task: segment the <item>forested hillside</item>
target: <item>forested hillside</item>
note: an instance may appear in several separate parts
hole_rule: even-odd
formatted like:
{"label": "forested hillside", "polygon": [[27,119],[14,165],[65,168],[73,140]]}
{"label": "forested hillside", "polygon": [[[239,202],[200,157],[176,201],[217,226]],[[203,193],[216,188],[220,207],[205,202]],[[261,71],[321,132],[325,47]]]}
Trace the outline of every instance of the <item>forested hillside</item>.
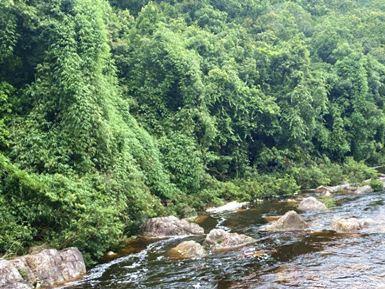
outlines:
{"label": "forested hillside", "polygon": [[228,199],[255,200],[259,198],[294,194],[300,189],[349,180],[358,182],[376,175],[369,167],[385,163],[385,3],[381,0],[244,0],[160,1],[132,0],[0,0],[0,254],[20,253],[33,244],[48,243],[56,247],[79,246],[94,261],[124,237],[134,233],[147,217],[165,214],[188,216],[208,205]]}

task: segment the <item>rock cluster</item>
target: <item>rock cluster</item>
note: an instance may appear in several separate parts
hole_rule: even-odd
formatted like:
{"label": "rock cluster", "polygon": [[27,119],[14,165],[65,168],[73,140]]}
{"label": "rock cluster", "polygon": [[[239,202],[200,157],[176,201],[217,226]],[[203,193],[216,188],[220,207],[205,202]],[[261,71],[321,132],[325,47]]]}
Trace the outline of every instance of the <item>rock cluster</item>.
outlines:
{"label": "rock cluster", "polygon": [[315,192],[318,193],[326,194],[327,195],[339,192],[350,193],[354,192],[356,188],[349,184],[341,184],[343,185],[331,186],[320,186],[315,189]]}
{"label": "rock cluster", "polygon": [[[208,252],[214,253],[233,250],[255,243],[255,239],[246,235],[242,234],[228,232],[222,229],[213,229],[207,235],[202,245],[194,241],[185,241],[168,251],[169,258],[179,259],[189,259],[200,258],[206,256]],[[175,217],[171,216],[150,219],[143,227],[143,236],[159,238],[186,235],[200,235],[204,234],[204,230],[198,225],[185,220],[181,220]],[[270,224],[263,226],[266,231],[300,231],[305,230],[310,227],[307,222],[295,211],[288,211],[282,216],[265,216],[265,218]],[[370,222],[366,220],[353,218],[337,219],[332,222],[332,229],[338,232],[355,232],[367,226]],[[348,184],[331,187],[320,187],[315,191],[327,193],[342,191],[349,192],[353,192],[358,194],[371,192],[371,186],[365,186],[354,188]],[[327,210],[326,205],[313,197],[306,197],[298,204],[298,210],[306,212],[309,211],[323,211]],[[210,209],[207,212],[214,213],[219,213],[236,210],[246,205],[241,203],[232,202],[224,206]]]}
{"label": "rock cluster", "polygon": [[53,249],[46,249],[38,253],[31,254],[11,260],[0,260],[0,289],[29,289],[37,287],[42,288],[51,288],[79,279],[86,273],[86,269],[84,261],[80,251],[76,248],[70,248],[60,251]]}
{"label": "rock cluster", "polygon": [[185,241],[174,247],[168,251],[168,257],[175,259],[193,259],[203,257],[207,255],[206,251],[204,247],[207,247],[211,252],[215,253],[234,250],[238,249],[256,242],[255,239],[243,234],[233,233],[227,232],[221,229],[214,229],[209,232],[204,241],[204,246],[198,243],[194,241]]}
{"label": "rock cluster", "polygon": [[[321,186],[317,188],[314,190],[316,193],[320,193],[325,195],[327,196],[331,196],[332,194],[340,192],[354,194],[365,194],[373,192],[373,190],[371,186],[367,184],[362,186],[356,186],[349,184],[342,184],[344,185],[330,186]],[[383,182],[385,180],[381,179],[379,179]],[[365,182],[368,183],[368,181]]]}

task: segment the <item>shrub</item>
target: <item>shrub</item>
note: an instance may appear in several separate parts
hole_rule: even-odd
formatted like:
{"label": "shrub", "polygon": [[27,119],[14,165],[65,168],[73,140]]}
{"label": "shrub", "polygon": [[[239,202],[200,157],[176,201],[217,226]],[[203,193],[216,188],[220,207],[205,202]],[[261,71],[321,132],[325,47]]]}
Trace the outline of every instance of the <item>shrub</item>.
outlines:
{"label": "shrub", "polygon": [[324,203],[327,208],[332,208],[336,206],[336,202],[334,198],[330,196],[322,196],[318,199],[323,203]]}
{"label": "shrub", "polygon": [[319,166],[312,166],[308,167],[296,167],[292,168],[289,172],[300,186],[303,189],[310,189],[315,188],[321,185],[326,185],[330,184],[331,180],[328,175],[328,172],[323,169]]}
{"label": "shrub", "polygon": [[349,182],[353,183],[358,184],[367,179],[374,178],[378,175],[377,171],[373,168],[368,167],[364,162],[358,162],[352,159],[353,158],[348,158],[346,162],[342,165],[344,175]]}
{"label": "shrub", "polygon": [[384,189],[384,185],[383,182],[376,178],[377,179],[371,179],[370,184],[371,187],[374,191],[379,192],[377,191],[382,191]]}

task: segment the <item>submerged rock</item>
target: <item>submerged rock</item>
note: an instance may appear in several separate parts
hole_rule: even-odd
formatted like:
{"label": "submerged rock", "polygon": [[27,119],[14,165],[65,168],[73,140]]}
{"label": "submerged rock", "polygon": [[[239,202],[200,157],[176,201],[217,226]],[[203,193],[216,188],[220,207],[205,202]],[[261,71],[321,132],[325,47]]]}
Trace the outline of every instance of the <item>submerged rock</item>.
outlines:
{"label": "submerged rock", "polygon": [[201,258],[205,256],[206,256],[206,252],[202,245],[194,241],[184,241],[175,247],[171,249],[168,251],[168,255],[170,258],[177,259],[190,259]]}
{"label": "submerged rock", "polygon": [[326,205],[315,198],[313,197],[307,197],[309,198],[304,198],[300,203],[298,207],[299,210],[304,211],[323,211],[327,210],[327,209]]}
{"label": "submerged rock", "polygon": [[269,231],[289,231],[302,230],[307,229],[308,225],[299,214],[294,211],[289,211],[286,213],[276,221],[269,225],[265,226],[265,229]]}
{"label": "submerged rock", "polygon": [[199,235],[204,234],[204,229],[197,224],[189,222],[186,220],[181,220],[174,216],[170,216],[166,217],[159,217],[150,219],[144,224],[143,229],[143,236],[151,238],[159,238],[176,236],[191,235]]}
{"label": "submerged rock", "polygon": [[360,230],[368,226],[370,222],[370,221],[365,219],[349,218],[344,218],[346,219],[340,218],[342,219],[337,219],[333,220],[332,224],[332,228],[333,230],[338,232],[345,233],[355,232]]}
{"label": "submerged rock", "polygon": [[219,207],[209,208],[206,211],[207,213],[216,214],[227,212],[238,211],[236,210],[242,209],[248,206],[250,204],[247,202],[243,202],[241,203],[234,201],[232,202],[231,202]]}
{"label": "submerged rock", "polygon": [[225,231],[221,229],[212,229],[206,237],[205,242],[211,249],[213,252],[224,251],[228,251],[236,249],[250,244],[256,242],[255,239],[246,235],[235,233],[230,233]]}
{"label": "submerged rock", "polygon": [[70,248],[60,251],[53,249],[46,249],[34,254],[30,254],[25,256],[16,258],[8,261],[2,260],[0,262],[0,289],[13,288],[25,289],[39,286],[39,288],[50,288],[77,280],[86,273],[86,269],[83,258],[80,252],[77,248]]}

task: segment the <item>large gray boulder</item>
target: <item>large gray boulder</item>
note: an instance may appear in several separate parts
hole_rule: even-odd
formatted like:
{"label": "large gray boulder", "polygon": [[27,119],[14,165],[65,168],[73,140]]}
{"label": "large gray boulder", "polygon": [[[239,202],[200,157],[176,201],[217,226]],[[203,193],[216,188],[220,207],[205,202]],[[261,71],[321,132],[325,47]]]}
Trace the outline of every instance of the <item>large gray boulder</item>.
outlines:
{"label": "large gray boulder", "polygon": [[234,233],[230,233],[225,231],[221,229],[212,229],[206,237],[205,244],[208,245],[213,252],[228,251],[236,249],[256,242],[257,241],[253,238],[243,234]]}
{"label": "large gray boulder", "polygon": [[194,241],[184,241],[171,249],[167,252],[168,256],[173,259],[192,259],[201,258],[205,256],[206,256],[206,252],[202,245]]}
{"label": "large gray boulder", "polygon": [[143,236],[151,238],[160,238],[176,236],[191,235],[200,235],[204,234],[204,229],[198,225],[190,222],[186,220],[181,220],[174,216],[170,216],[166,217],[159,217],[150,219],[143,225],[142,232]]}
{"label": "large gray boulder", "polygon": [[47,249],[35,254],[31,254],[13,259],[8,261],[4,260],[0,261],[0,289],[13,288],[18,288],[22,289],[33,288],[37,286],[40,288],[50,288],[74,281],[80,278],[86,273],[86,269],[84,261],[80,251],[76,248],[70,248],[60,251],[53,249]]}
{"label": "large gray boulder", "polygon": [[300,203],[298,207],[299,210],[304,211],[323,211],[327,210],[327,208],[324,203],[320,202],[320,201],[313,197],[307,197],[309,198],[304,198]]}
{"label": "large gray boulder", "polygon": [[302,230],[307,229],[308,225],[299,214],[294,211],[289,211],[286,213],[276,221],[269,225],[265,226],[265,229],[269,231],[291,231]]}

